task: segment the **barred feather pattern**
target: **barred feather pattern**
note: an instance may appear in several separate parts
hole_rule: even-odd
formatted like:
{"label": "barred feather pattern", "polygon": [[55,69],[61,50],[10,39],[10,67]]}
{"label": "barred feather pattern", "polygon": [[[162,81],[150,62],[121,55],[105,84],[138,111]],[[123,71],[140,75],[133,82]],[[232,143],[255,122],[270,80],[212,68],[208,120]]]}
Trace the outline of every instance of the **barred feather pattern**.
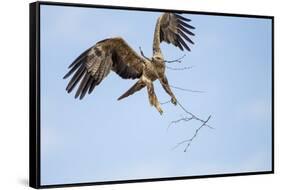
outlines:
{"label": "barred feather pattern", "polygon": [[99,85],[106,76],[112,71],[116,73],[121,77],[127,79],[132,79],[139,78],[142,74],[145,60],[141,57],[121,38],[109,38],[101,41],[97,43],[92,47],[88,49],[76,58],[73,63],[69,66],[69,70],[64,77],[65,78],[72,76],[66,88],[66,89],[69,94],[75,87],[79,82],[79,85],[75,95],[75,98],[81,99],[85,96],[86,92],[91,93],[97,85]]}

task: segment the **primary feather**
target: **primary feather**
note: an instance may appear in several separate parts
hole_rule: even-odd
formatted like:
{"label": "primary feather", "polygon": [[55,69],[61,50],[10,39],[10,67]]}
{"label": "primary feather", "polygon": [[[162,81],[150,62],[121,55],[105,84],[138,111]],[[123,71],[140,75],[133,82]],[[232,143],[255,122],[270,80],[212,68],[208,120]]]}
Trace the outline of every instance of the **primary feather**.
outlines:
{"label": "primary feather", "polygon": [[63,78],[67,78],[75,73],[68,84],[66,89],[69,94],[80,81],[81,81],[75,96],[76,99],[79,95],[81,100],[84,97],[87,91],[90,93],[92,92],[95,86],[99,85],[104,78],[109,74],[111,70],[118,74],[121,77],[125,79],[133,79],[138,78],[142,75],[143,67],[144,60],[121,38],[110,38],[97,43],[92,47],[88,49],[84,52],[69,66],[70,70]]}
{"label": "primary feather", "polygon": [[196,28],[192,26],[186,23],[186,22],[190,22],[192,20],[183,17],[178,14],[172,13],[165,13],[158,18],[155,30],[153,47],[154,53],[159,52],[161,52],[160,48],[160,44],[163,40],[169,44],[171,43],[175,46],[182,50],[183,50],[183,46],[186,50],[190,51],[191,50],[187,42],[194,44],[194,42],[187,36],[189,35],[194,36],[194,32],[193,34],[190,30],[195,29]]}

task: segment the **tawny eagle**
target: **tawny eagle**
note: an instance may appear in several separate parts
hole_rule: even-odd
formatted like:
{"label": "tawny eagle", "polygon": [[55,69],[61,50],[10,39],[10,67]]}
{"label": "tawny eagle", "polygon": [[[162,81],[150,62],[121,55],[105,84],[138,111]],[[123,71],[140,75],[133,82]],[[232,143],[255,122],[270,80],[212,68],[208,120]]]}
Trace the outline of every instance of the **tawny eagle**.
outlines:
{"label": "tawny eagle", "polygon": [[73,62],[68,68],[70,69],[64,77],[64,79],[73,74],[73,75],[66,88],[66,92],[70,93],[79,82],[79,86],[76,92],[75,97],[83,98],[88,91],[89,95],[99,83],[112,71],[118,74],[122,79],[139,79],[131,88],[117,99],[120,100],[140,90],[145,87],[147,87],[148,95],[150,104],[155,107],[162,114],[163,112],[154,90],[153,81],[158,79],[166,92],[170,95],[172,103],[176,105],[177,101],[175,96],[171,90],[165,72],[165,64],[163,55],[159,44],[164,41],[177,47],[183,51],[184,49],[190,51],[188,43],[194,44],[190,37],[194,35],[190,30],[195,28],[186,22],[192,21],[178,14],[174,13],[164,13],[158,18],[155,29],[153,43],[153,57],[150,59],[140,56],[129,46],[123,38],[119,37],[105,39],[96,43],[96,44],[85,51],[73,61]]}

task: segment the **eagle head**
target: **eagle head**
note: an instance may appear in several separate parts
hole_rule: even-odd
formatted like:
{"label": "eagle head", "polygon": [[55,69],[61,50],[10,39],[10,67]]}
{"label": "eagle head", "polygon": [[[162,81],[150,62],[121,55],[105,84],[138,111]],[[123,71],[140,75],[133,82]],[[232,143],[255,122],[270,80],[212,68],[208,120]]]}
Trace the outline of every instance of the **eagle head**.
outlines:
{"label": "eagle head", "polygon": [[151,58],[152,63],[157,64],[164,64],[164,59],[162,54],[160,53],[155,53],[152,58],[152,60]]}

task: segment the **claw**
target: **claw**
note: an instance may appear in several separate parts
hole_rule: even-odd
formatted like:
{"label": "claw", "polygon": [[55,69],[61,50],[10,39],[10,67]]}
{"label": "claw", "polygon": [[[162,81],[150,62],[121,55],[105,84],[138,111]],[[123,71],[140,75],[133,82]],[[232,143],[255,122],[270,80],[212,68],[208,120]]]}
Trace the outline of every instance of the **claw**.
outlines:
{"label": "claw", "polygon": [[162,111],[161,107],[157,107],[157,109],[161,116],[163,113],[163,109]]}
{"label": "claw", "polygon": [[174,96],[171,100],[171,102],[175,105],[177,105],[177,101],[175,97]]}

